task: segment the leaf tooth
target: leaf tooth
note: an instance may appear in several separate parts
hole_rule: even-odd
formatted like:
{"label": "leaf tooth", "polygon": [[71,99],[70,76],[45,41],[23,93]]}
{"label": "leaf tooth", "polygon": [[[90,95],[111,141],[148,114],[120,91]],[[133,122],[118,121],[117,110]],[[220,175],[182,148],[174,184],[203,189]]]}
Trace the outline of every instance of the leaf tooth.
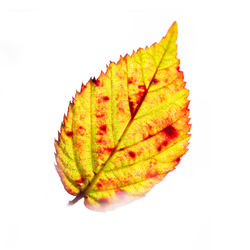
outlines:
{"label": "leaf tooth", "polygon": [[86,86],[83,82],[81,86],[80,94],[83,94],[81,93],[85,90]]}
{"label": "leaf tooth", "polygon": [[117,63],[118,64],[122,63],[124,60],[124,58],[120,55],[119,59]]}
{"label": "leaf tooth", "polygon": [[[61,139],[61,132],[59,130],[58,133],[57,138],[59,139],[55,139],[54,142],[59,143],[59,142]],[[60,130],[61,130],[61,129],[60,128]]]}
{"label": "leaf tooth", "polygon": [[134,56],[136,53],[135,49],[134,51],[133,49],[131,56],[129,56],[130,58]]}

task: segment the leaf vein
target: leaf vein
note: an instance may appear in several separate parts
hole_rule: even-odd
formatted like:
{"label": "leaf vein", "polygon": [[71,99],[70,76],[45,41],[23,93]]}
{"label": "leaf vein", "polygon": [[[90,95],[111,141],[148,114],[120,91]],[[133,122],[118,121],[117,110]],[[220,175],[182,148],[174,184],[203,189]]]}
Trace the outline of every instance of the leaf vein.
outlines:
{"label": "leaf vein", "polygon": [[182,139],[181,140],[174,143],[169,146],[168,146],[163,150],[160,152],[155,153],[157,154],[152,155],[149,157],[145,159],[142,159],[132,163],[132,164],[127,165],[117,168],[111,169],[104,172],[106,173],[114,171],[119,170],[130,167],[139,163],[149,160],[154,157],[160,154],[166,152],[164,151],[168,150],[177,144],[185,140],[188,136],[184,136],[186,137],[182,137],[184,138]]}
{"label": "leaf vein", "polygon": [[165,49],[160,61],[150,82],[148,87],[145,92],[144,96],[142,98],[135,111],[131,117],[129,121],[120,138],[114,148],[110,154],[110,155],[103,165],[101,167],[89,184],[86,187],[83,192],[84,192],[86,195],[98,179],[101,173],[105,168],[105,167],[110,160],[113,156],[117,150],[118,147],[121,141],[124,137],[134,119],[134,118],[141,106],[145,98],[152,83],[155,76],[156,75],[159,68],[166,53],[167,53],[169,46],[169,41],[168,44]]}
{"label": "leaf vein", "polygon": [[[120,185],[120,186],[107,189],[103,189],[93,190],[91,192],[90,191],[88,195],[92,193],[103,192],[115,190],[119,188],[123,188],[125,187],[134,185],[140,183],[147,181],[154,178],[158,176],[166,175],[166,174],[171,171],[165,171],[167,172],[159,173],[151,177],[145,178],[135,182],[128,183],[124,185]],[[93,198],[92,195],[91,197]]]}

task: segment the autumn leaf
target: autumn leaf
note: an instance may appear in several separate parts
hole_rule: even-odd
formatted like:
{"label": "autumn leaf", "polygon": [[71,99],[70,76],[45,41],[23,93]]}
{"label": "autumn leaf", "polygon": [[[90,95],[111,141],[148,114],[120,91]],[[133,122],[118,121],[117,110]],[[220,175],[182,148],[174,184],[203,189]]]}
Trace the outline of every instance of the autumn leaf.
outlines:
{"label": "autumn leaf", "polygon": [[179,69],[179,61],[176,57],[177,53],[177,24],[173,23],[166,36],[159,42],[124,57],[121,57],[117,64],[111,62],[105,73],[101,73],[97,79],[90,79],[86,85],[82,85],[81,91],[76,94],[69,106],[67,114],[64,118],[58,138],[55,142],[56,152],[56,167],[65,188],[70,194],[76,196],[69,204],[73,204],[83,198],[86,207],[96,210],[105,210],[123,202],[127,202],[143,196],[156,184],[160,182],[170,171],[174,170],[180,161],[180,157],[186,153],[188,144],[190,127],[189,120],[188,98],[189,92],[185,87],[184,75]]}

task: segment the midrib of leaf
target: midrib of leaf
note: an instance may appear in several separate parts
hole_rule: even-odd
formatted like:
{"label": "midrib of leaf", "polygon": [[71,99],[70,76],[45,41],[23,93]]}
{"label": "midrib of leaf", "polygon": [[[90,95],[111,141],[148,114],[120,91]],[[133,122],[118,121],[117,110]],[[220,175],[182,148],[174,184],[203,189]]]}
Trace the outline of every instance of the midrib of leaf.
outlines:
{"label": "midrib of leaf", "polygon": [[[153,75],[149,85],[141,99],[140,103],[137,106],[128,123],[121,136],[118,141],[113,150],[106,161],[105,162],[100,169],[95,175],[86,187],[78,193],[76,197],[71,201],[70,200],[69,204],[73,204],[77,202],[79,200],[84,197],[87,197],[88,193],[96,182],[109,161],[110,161],[113,156],[117,151],[117,149],[124,136],[125,136],[137,113],[145,99],[150,88],[155,77],[162,62],[162,61],[166,54],[168,50],[170,42],[172,37],[170,37],[166,49],[165,49],[160,61],[156,68],[155,72]],[[91,81],[91,85],[93,84]],[[126,63],[127,65],[127,60]]]}

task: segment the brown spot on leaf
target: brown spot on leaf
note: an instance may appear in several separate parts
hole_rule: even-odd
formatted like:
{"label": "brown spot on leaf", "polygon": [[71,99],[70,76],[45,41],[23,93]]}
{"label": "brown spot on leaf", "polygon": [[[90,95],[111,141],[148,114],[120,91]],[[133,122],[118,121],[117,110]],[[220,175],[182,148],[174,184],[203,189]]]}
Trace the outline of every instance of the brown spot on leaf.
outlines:
{"label": "brown spot on leaf", "polygon": [[136,155],[135,152],[131,151],[128,152],[128,153],[131,158],[135,159]]}
{"label": "brown spot on leaf", "polygon": [[161,150],[168,145],[168,141],[166,140],[164,140],[157,148],[158,151],[162,151]]}
{"label": "brown spot on leaf", "polygon": [[104,148],[104,150],[110,153],[114,150],[113,149],[112,147],[106,147],[108,148]]}
{"label": "brown spot on leaf", "polygon": [[128,78],[128,84],[132,84],[135,80],[131,77],[132,78]]}
{"label": "brown spot on leaf", "polygon": [[176,162],[179,163],[181,159],[179,157],[178,159],[177,157]]}
{"label": "brown spot on leaf", "polygon": [[102,183],[99,182],[95,185],[99,188],[102,188],[103,187]]}
{"label": "brown spot on leaf", "polygon": [[102,143],[103,141],[103,139],[101,138],[96,141],[98,143]]}
{"label": "brown spot on leaf", "polygon": [[107,125],[102,125],[99,127],[101,131],[106,132],[107,132]]}
{"label": "brown spot on leaf", "polygon": [[105,116],[105,113],[100,113],[102,114],[96,114],[97,119],[98,118],[101,118]]}
{"label": "brown spot on leaf", "polygon": [[104,96],[102,97],[103,101],[108,101],[110,98],[108,96]]}
{"label": "brown spot on leaf", "polygon": [[148,124],[148,128],[151,132],[153,130],[153,126],[150,124]]}
{"label": "brown spot on leaf", "polygon": [[152,80],[152,84],[156,84],[160,81],[159,80],[155,78]]}
{"label": "brown spot on leaf", "polygon": [[73,132],[71,131],[67,131],[66,134],[68,137],[73,137]]}
{"label": "brown spot on leaf", "polygon": [[176,129],[171,125],[167,127],[164,129],[165,134],[172,139],[178,136],[178,133]]}

